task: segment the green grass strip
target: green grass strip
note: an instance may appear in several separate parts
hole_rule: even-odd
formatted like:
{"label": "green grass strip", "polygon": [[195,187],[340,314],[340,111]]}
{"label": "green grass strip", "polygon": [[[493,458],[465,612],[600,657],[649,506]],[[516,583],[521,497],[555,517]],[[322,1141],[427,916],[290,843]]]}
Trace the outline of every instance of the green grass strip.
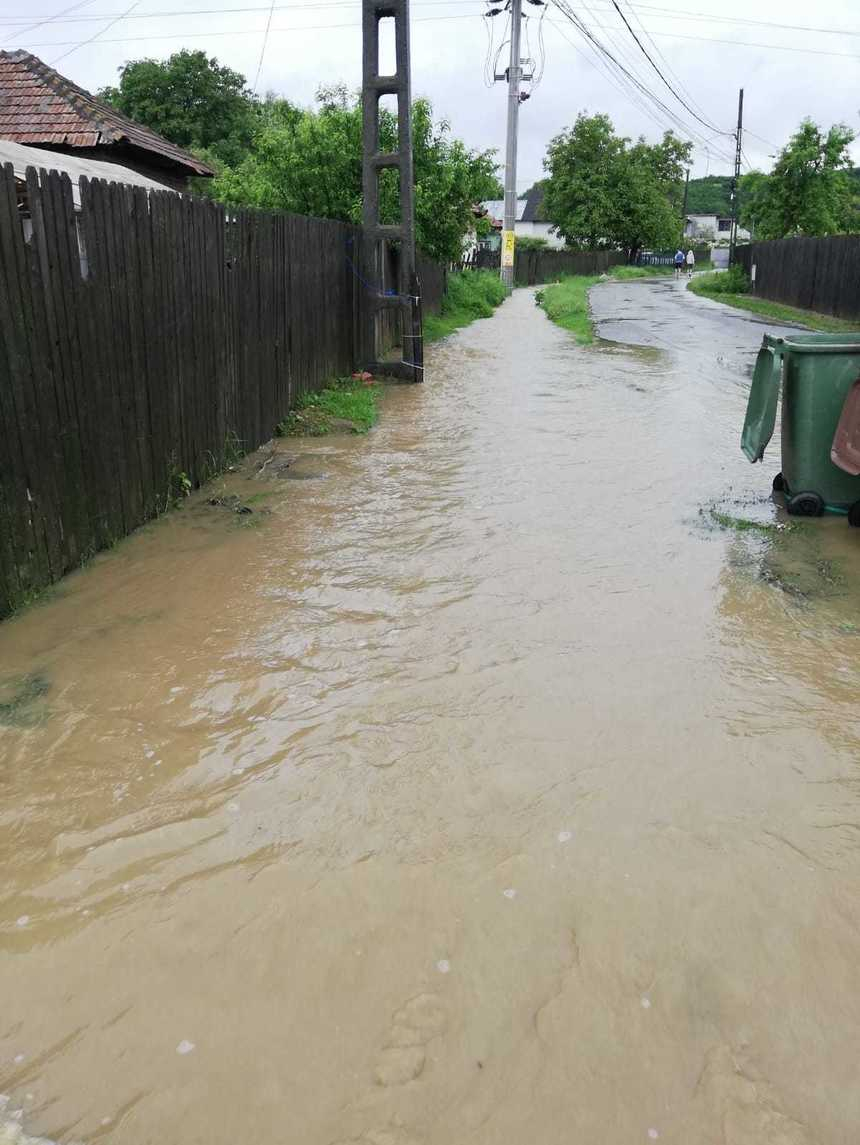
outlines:
{"label": "green grass strip", "polygon": [[601,280],[598,276],[583,276],[568,276],[557,283],[539,290],[536,294],[536,300],[553,322],[574,334],[578,343],[583,345],[591,343],[594,337],[594,327],[589,310],[588,293],[591,287]]}
{"label": "green grass strip", "polygon": [[667,276],[674,273],[674,267],[644,267],[623,265],[612,267],[605,275],[575,275],[563,277],[556,283],[544,287],[537,291],[536,300],[552,321],[574,334],[579,344],[586,345],[594,341],[594,324],[591,318],[588,297],[590,289],[599,282],[613,279],[623,281]]}
{"label": "green grass strip", "polygon": [[709,283],[705,280],[711,276],[706,276],[702,279],[692,279],[687,288],[696,294],[727,305],[731,307],[774,319],[775,321],[801,325],[813,330],[825,332],[852,332],[860,330],[860,321],[850,321],[773,302],[750,295],[737,293],[717,293],[708,289]]}
{"label": "green grass strip", "polygon": [[382,388],[375,382],[364,382],[350,377],[333,381],[320,392],[306,394],[299,399],[295,407],[276,430],[277,436],[321,436],[334,430],[339,431],[349,428],[356,433],[365,433],[378,421],[378,398]]}
{"label": "green grass strip", "polygon": [[487,270],[467,270],[449,274],[446,292],[439,315],[424,314],[424,334],[426,342],[436,341],[477,319],[491,317],[495,309],[506,297],[506,290],[500,279],[498,272]]}

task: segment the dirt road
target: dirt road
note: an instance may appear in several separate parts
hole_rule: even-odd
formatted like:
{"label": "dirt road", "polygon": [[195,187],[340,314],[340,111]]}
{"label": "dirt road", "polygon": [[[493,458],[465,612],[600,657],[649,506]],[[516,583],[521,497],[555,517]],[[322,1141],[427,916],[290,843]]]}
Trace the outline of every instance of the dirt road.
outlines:
{"label": "dirt road", "polygon": [[8,1095],[5,1132],[123,1145],[524,1145],[855,1145],[860,1124],[860,851],[860,728],[860,537],[835,518],[791,530],[725,527],[730,517],[782,523],[768,490],[779,459],[751,468],[738,451],[749,373],[764,326],[661,282],[600,285],[592,301],[608,341],[583,349],[545,319],[528,291],[431,352],[426,386],[392,388],[370,437],[283,443],[258,476],[233,475],[224,486],[256,512],[240,516],[199,497],[67,581],[57,597],[0,628],[0,1091]]}

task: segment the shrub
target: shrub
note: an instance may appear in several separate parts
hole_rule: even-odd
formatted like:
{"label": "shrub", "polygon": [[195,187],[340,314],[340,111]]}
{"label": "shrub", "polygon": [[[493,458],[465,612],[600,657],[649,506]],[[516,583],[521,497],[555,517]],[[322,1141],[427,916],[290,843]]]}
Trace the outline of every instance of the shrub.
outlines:
{"label": "shrub", "polygon": [[518,236],[516,239],[516,248],[518,252],[538,251],[547,250],[549,246],[547,239],[537,236]]}
{"label": "shrub", "polygon": [[695,283],[697,291],[709,294],[743,294],[748,293],[750,286],[750,281],[746,271],[740,266],[736,265],[723,272],[713,272],[703,276]]}
{"label": "shrub", "polygon": [[505,287],[496,272],[485,270],[466,271],[449,274],[447,288],[441,309],[443,315],[466,311],[471,318],[481,318],[490,317],[495,309],[506,297]]}

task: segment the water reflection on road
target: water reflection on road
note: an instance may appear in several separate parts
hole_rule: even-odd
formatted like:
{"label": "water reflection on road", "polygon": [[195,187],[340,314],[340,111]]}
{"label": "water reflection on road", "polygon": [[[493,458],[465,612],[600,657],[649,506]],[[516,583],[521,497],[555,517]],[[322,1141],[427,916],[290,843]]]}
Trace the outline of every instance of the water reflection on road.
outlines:
{"label": "water reflection on road", "polygon": [[582,349],[538,312],[528,291],[431,352],[427,386],[391,388],[380,427],[367,438],[281,443],[270,463],[227,478],[225,488],[257,511],[243,517],[198,498],[66,582],[57,597],[0,628],[0,1090],[10,1097],[0,1120],[61,1141],[426,1145],[665,1141],[689,1145],[850,1145],[860,1122],[860,993],[858,649],[860,645],[859,538],[839,519],[738,534],[711,511],[784,523],[768,496],[771,473],[746,464],[737,447],[752,360],[764,327],[664,283],[606,284],[592,294],[607,342]]}

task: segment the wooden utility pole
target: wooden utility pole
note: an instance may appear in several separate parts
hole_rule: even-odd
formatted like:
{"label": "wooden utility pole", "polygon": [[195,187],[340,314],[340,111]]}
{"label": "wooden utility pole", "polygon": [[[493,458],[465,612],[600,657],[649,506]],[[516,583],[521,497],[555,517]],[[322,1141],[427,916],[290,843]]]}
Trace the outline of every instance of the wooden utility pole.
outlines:
{"label": "wooden utility pole", "polygon": [[729,266],[734,265],[737,239],[739,196],[739,183],[741,171],[742,148],[743,112],[744,90],[742,87],[739,92],[735,163],[731,189],[731,221],[729,259]]}
{"label": "wooden utility pole", "polygon": [[[369,315],[364,356],[369,369],[419,382],[423,380],[423,334],[421,320],[420,289],[416,266],[411,105],[409,0],[362,0],[363,36],[363,226],[371,247]],[[399,311],[403,351],[400,363],[380,362],[376,317],[387,307]],[[379,214],[379,176],[385,168],[397,169],[399,177],[399,223],[383,226]],[[396,152],[380,152],[379,101],[385,94],[397,97],[398,142]],[[394,75],[380,75],[379,33],[381,19],[394,19],[396,59]],[[396,293],[386,294],[382,288],[385,250],[388,242],[398,243],[399,267]]]}
{"label": "wooden utility pole", "polygon": [[682,241],[685,236],[688,199],[688,194],[690,175],[690,168],[687,168],[684,188],[681,221],[681,235]]}

